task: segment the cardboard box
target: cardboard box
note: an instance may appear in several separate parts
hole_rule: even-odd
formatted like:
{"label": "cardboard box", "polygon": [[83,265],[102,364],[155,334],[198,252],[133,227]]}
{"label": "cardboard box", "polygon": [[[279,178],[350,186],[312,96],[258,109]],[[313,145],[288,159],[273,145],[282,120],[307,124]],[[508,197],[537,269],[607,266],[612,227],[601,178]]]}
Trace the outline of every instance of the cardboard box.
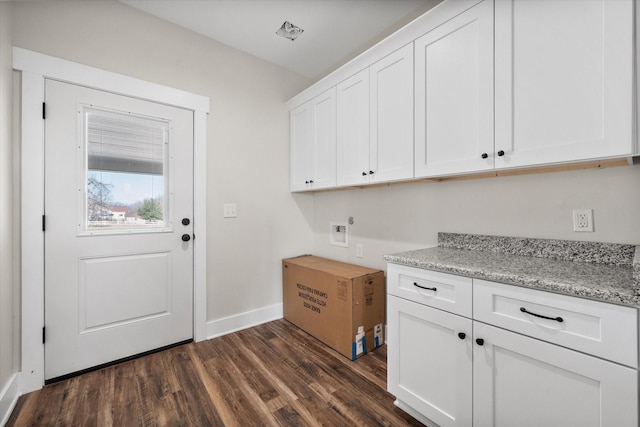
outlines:
{"label": "cardboard box", "polygon": [[383,344],[383,328],[385,312],[385,285],[383,271],[340,262],[310,255],[283,260],[283,284],[284,318],[352,360]]}

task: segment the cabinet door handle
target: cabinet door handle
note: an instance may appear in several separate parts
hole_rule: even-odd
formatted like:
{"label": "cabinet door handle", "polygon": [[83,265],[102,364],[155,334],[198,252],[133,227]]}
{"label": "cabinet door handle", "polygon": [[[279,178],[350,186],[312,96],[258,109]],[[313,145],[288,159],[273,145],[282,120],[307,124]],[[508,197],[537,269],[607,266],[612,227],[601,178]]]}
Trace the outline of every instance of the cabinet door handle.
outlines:
{"label": "cabinet door handle", "polygon": [[466,334],[463,332],[459,332],[458,335],[459,338],[463,340],[466,338]]}
{"label": "cabinet door handle", "polygon": [[370,170],[369,173],[371,175],[375,173],[375,172]]}
{"label": "cabinet door handle", "polygon": [[480,338],[477,338],[476,341],[477,344],[481,346],[484,345],[484,339]]}
{"label": "cabinet door handle", "polygon": [[563,318],[559,316],[557,317],[551,317],[538,314],[532,312],[527,310],[525,307],[521,307],[520,310],[521,312],[532,315],[533,316],[545,319],[557,321],[557,322],[561,323],[563,322]]}
{"label": "cabinet door handle", "polygon": [[501,157],[505,155],[505,152],[503,150],[499,150],[497,153],[497,155]]}
{"label": "cabinet door handle", "polygon": [[367,176],[367,173],[363,171],[362,174],[362,176]]}
{"label": "cabinet door handle", "polygon": [[414,286],[419,288],[436,292],[437,290],[437,288],[435,287],[431,288],[422,286],[417,284],[415,281],[413,284]]}
{"label": "cabinet door handle", "polygon": [[482,153],[481,156],[482,159],[486,159],[488,158],[488,154],[486,153]]}
{"label": "cabinet door handle", "polygon": [[314,181],[313,180],[309,180],[309,183],[314,183]]}

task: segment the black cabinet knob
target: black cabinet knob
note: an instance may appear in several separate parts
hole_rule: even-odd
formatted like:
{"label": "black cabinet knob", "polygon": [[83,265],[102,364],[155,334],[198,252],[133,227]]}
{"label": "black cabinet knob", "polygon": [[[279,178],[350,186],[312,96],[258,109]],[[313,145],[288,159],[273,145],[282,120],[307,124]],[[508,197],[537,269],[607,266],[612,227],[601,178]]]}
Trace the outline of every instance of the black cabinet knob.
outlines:
{"label": "black cabinet knob", "polygon": [[362,176],[367,176],[367,173],[366,172],[362,172]]}
{"label": "black cabinet knob", "polygon": [[191,239],[191,238],[190,234],[186,234],[186,233],[181,236],[182,241],[187,242]]}
{"label": "black cabinet knob", "polygon": [[497,153],[498,157],[499,155],[500,157],[505,155],[505,152],[503,150],[499,150]]}
{"label": "black cabinet knob", "polygon": [[466,338],[466,334],[463,332],[459,332],[458,335],[459,338],[464,340]]}
{"label": "black cabinet knob", "polygon": [[478,338],[477,340],[476,338],[476,343],[481,346],[484,345],[484,339],[480,338]]}
{"label": "black cabinet knob", "polygon": [[309,180],[309,183],[313,183],[314,181],[313,180]]}
{"label": "black cabinet knob", "polygon": [[369,173],[370,175],[374,174],[374,171],[371,171],[370,169]]}
{"label": "black cabinet knob", "polygon": [[488,154],[486,153],[482,153],[481,156],[482,159],[486,159],[488,158]]}
{"label": "black cabinet knob", "polygon": [[181,222],[183,224],[181,225],[188,226],[190,223],[190,219],[188,218],[183,218]]}

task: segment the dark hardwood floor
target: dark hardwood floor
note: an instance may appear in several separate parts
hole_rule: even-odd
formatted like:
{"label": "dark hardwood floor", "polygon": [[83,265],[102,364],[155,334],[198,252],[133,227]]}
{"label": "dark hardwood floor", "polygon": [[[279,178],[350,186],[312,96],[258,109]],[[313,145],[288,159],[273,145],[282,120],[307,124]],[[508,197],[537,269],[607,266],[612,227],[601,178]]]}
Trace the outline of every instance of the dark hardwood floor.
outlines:
{"label": "dark hardwood floor", "polygon": [[252,328],[204,342],[187,344],[49,385],[40,390],[21,397],[6,426],[295,426],[383,426],[422,425],[393,405],[393,397],[386,392],[386,345],[352,362],[286,321],[278,320]]}

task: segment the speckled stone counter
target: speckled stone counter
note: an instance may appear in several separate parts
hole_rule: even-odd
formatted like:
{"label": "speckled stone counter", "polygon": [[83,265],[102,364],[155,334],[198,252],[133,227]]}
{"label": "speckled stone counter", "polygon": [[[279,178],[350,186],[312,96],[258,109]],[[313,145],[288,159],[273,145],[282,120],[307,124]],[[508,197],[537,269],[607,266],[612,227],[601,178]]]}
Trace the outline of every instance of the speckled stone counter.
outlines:
{"label": "speckled stone counter", "polygon": [[640,307],[640,246],[586,242],[488,236],[448,233],[438,233],[438,247],[417,250],[384,256],[387,262],[460,275],[474,278],[527,287],[614,303]]}

